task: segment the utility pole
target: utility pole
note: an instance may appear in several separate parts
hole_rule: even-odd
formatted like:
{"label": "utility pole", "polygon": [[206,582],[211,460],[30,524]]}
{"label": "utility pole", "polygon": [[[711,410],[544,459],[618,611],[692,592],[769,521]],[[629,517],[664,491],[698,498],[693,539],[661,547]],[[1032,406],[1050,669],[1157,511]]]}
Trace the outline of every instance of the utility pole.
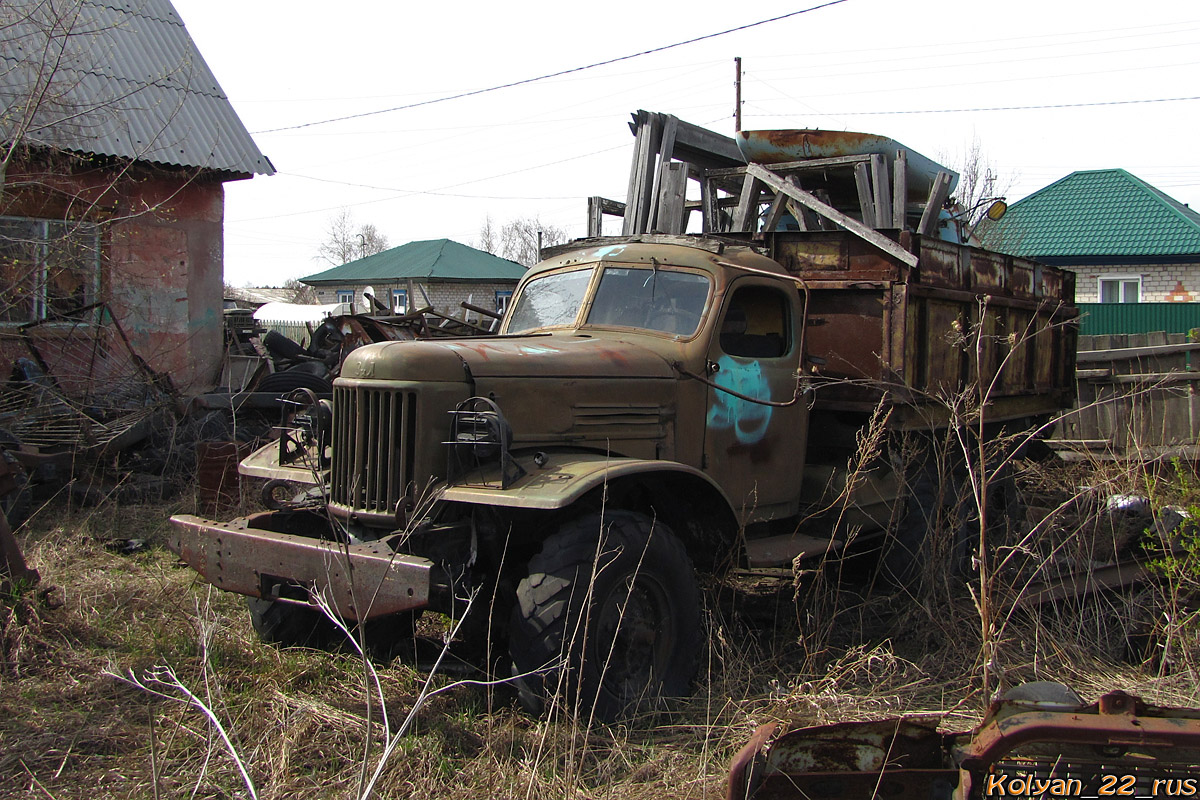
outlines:
{"label": "utility pole", "polygon": [[742,100],[741,96],[742,82],[742,61],[741,57],[734,57],[735,69],[735,132],[740,132],[742,129]]}

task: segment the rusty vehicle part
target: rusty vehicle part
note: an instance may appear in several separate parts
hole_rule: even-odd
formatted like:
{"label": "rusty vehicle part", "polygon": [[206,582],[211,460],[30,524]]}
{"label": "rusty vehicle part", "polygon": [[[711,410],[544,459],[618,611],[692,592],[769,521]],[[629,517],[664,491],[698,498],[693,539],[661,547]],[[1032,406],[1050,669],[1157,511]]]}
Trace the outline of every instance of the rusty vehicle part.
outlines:
{"label": "rusty vehicle part", "polygon": [[252,451],[248,443],[228,441],[203,441],[197,443],[197,468],[196,472],[198,508],[204,514],[217,514],[240,505],[241,499],[241,482],[237,464]]}
{"label": "rusty vehicle part", "polygon": [[307,605],[310,590],[327,594],[332,608],[347,619],[360,621],[427,606],[436,579],[432,574],[435,566],[426,559],[397,554],[386,540],[367,543],[342,542],[271,529],[285,523],[292,528],[306,521],[290,514],[286,519],[267,513],[230,523],[217,523],[189,515],[171,517],[175,526],[168,544],[181,558],[219,588],[249,596]]}
{"label": "rusty vehicle part", "polygon": [[1200,709],[1153,706],[1121,691],[1112,691],[1088,706],[1061,684],[1038,683],[1021,686],[990,706],[981,725],[965,733],[939,733],[936,718],[920,717],[841,723],[784,731],[777,723],[761,726],[733,760],[727,791],[727,800],[772,800],[868,797],[928,800],[932,798],[1138,796],[1194,796],[1200,788]]}
{"label": "rusty vehicle part", "polygon": [[[13,581],[20,585],[34,585],[40,580],[38,571],[28,567],[5,513],[0,513],[0,592],[9,592]],[[24,479],[24,470],[16,460],[0,459],[0,495],[6,496],[15,490],[19,492],[20,484]]]}
{"label": "rusty vehicle part", "polygon": [[[888,137],[876,134],[845,131],[802,129],[798,130],[777,130],[739,131],[733,137],[747,162],[769,165],[807,160],[829,160],[847,157],[876,155],[882,156],[889,171],[894,170],[898,151],[905,151],[907,201],[920,202],[929,194],[937,175],[944,167]],[[852,181],[833,182],[823,181],[810,187],[836,190],[839,185],[854,188]],[[954,190],[959,176],[952,172],[950,191]],[[852,170],[855,162],[847,160],[843,166]]]}
{"label": "rusty vehicle part", "polygon": [[227,313],[227,350],[221,384],[228,390],[202,394],[191,400],[195,408],[235,412],[278,411],[283,397],[296,389],[308,389],[326,397],[330,394],[330,382],[336,378],[346,357],[359,347],[374,343],[490,335],[501,315],[463,302],[463,309],[488,319],[490,324],[478,324],[425,307],[404,315],[378,316],[355,314],[330,317],[311,331],[311,340],[307,348],[277,332],[250,325],[239,327],[240,317]]}

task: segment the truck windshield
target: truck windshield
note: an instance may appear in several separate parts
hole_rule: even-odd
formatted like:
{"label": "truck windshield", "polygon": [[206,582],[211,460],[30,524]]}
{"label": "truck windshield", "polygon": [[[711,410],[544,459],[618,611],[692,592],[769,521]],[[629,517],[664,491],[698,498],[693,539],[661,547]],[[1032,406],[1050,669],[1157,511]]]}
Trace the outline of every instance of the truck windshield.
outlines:
{"label": "truck windshield", "polygon": [[661,268],[607,267],[603,272],[587,321],[588,325],[632,327],[656,331],[679,336],[689,336],[696,331],[707,302],[710,283],[707,275]]}
{"label": "truck windshield", "polygon": [[591,268],[555,273],[534,279],[524,286],[509,319],[507,333],[520,333],[540,328],[571,325],[575,320],[587,291],[593,272]]}

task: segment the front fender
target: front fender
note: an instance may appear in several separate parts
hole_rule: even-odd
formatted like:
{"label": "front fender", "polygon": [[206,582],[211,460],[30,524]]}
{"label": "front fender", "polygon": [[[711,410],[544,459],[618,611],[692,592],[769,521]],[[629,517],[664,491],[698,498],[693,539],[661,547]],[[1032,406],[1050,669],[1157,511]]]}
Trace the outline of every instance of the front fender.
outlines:
{"label": "front fender", "polygon": [[470,471],[442,490],[440,499],[450,502],[516,508],[551,510],[568,507],[592,490],[621,478],[639,475],[672,473],[685,475],[703,482],[728,506],[732,508],[722,489],[705,473],[695,468],[673,461],[616,457],[603,454],[568,452],[546,452],[541,466],[536,462],[532,453],[513,457],[526,474],[502,490],[499,463],[493,463]]}

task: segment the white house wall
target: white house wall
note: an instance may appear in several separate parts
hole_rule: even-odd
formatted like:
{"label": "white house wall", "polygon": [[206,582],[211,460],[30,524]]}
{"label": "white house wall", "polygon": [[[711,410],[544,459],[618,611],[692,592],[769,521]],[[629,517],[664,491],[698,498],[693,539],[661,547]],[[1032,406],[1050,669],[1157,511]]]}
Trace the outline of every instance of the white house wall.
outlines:
{"label": "white house wall", "polygon": [[1141,278],[1141,302],[1191,302],[1200,301],[1200,263],[1185,264],[1157,264],[1086,266],[1068,267],[1077,273],[1076,290],[1076,301],[1082,303],[1099,303],[1099,281],[1101,277],[1136,276]]}
{"label": "white house wall", "polygon": [[[466,301],[478,306],[491,310],[496,308],[496,291],[512,292],[516,285],[517,281],[460,283],[452,282],[430,282],[412,281],[409,302],[409,310],[415,310],[430,304],[437,311],[456,316],[461,315],[460,303]],[[326,286],[317,288],[318,303],[337,303],[338,291],[353,291],[356,310],[361,308],[362,290],[368,285],[374,289],[376,298],[389,306],[392,290],[407,290],[410,286],[408,281],[396,283],[360,283],[337,286]]]}

